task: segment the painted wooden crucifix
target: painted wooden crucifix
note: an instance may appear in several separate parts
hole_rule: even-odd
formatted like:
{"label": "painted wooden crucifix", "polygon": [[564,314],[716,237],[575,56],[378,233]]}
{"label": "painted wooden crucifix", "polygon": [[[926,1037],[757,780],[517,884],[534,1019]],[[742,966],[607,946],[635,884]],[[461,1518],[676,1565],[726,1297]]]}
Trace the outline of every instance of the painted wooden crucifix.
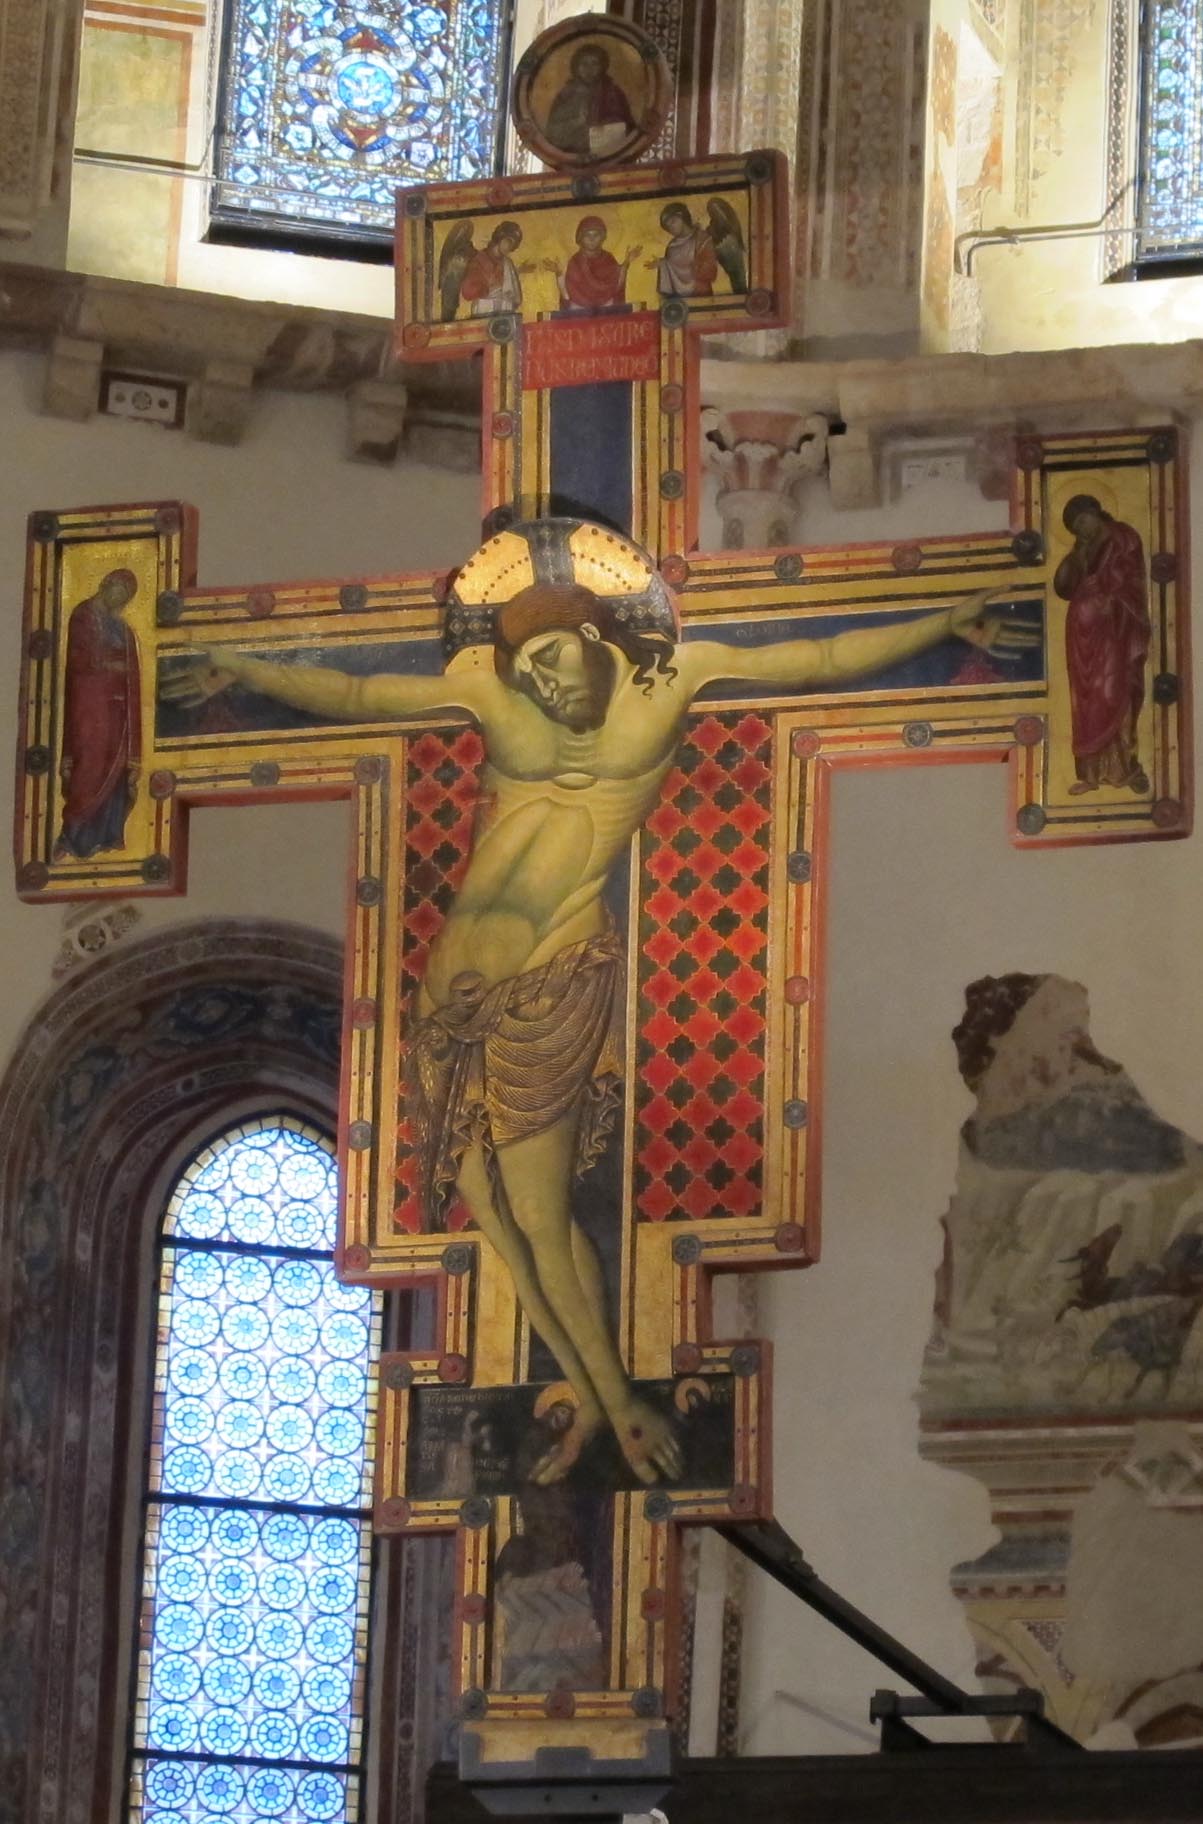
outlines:
{"label": "painted wooden crucifix", "polygon": [[[803,551],[696,553],[699,334],[774,325],[787,290],[782,162],[759,154],[403,192],[398,243],[399,341],[409,359],[482,358],[485,544],[453,574],[197,589],[192,514],[175,504],[34,514],[31,525],[17,835],[19,890],[33,900],[184,890],[187,813],[207,803],[350,797],[354,810],[341,1120],[341,1272],[358,1282],[432,1287],[438,1309],[429,1343],[381,1364],[376,1521],[383,1532],[455,1530],[458,1542],[452,1657],[466,1771],[479,1779],[529,1777],[549,1744],[580,1769],[663,1769],[674,1697],[677,1527],[771,1515],[767,1346],[712,1336],[712,1275],[807,1264],[817,1253],[825,810],[831,774],[842,765],[1007,762],[1015,840],[1034,846],[1185,834],[1189,819],[1177,446],[1169,430],[1025,440],[1019,447],[1011,532]],[[566,68],[546,92],[562,137],[622,127],[593,64],[555,34]]]}

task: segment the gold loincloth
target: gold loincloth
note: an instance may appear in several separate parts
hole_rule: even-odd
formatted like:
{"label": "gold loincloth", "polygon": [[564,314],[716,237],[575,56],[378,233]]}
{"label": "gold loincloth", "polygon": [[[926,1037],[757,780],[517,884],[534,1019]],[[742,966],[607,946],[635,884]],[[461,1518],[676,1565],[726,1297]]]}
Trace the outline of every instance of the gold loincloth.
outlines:
{"label": "gold loincloth", "polygon": [[406,1067],[408,1105],[421,1166],[421,1199],[427,1219],[435,1228],[444,1225],[465,1151],[480,1143],[493,1184],[497,1184],[496,1149],[546,1130],[571,1113],[578,1115],[573,1174],[580,1177],[601,1154],[621,1103],[622,1066],[620,1040],[615,1024],[621,952],[612,932],[570,946],[542,966],[491,986],[477,972],[463,972],[452,980],[450,1000],[417,1023],[408,1040]]}

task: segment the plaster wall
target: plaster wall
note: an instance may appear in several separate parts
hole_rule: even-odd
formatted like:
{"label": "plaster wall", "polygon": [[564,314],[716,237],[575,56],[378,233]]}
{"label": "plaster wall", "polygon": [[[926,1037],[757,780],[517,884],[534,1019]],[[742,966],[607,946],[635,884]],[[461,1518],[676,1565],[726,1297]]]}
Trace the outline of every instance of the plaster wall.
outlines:
{"label": "plaster wall", "polygon": [[[1090,987],[1097,1044],[1122,1061],[1162,1116],[1203,1137],[1203,1082],[1196,1067],[1203,970],[1197,934],[1203,863],[1200,841],[1020,854],[1007,845],[1001,768],[850,772],[835,782],[829,930],[824,1257],[812,1271],[769,1279],[762,1295],[763,1328],[776,1344],[778,1513],[824,1576],[953,1677],[971,1681],[973,1653],[947,1570],[988,1547],[993,1533],[980,1486],[918,1459],[914,1393],[930,1323],[939,1226],[954,1178],[958,1127],[970,1108],[948,1040],[967,981],[986,972],[1055,970]],[[13,726],[25,515],[33,508],[176,496],[202,509],[201,576],[215,583],[446,565],[463,558],[478,539],[476,479],[407,464],[381,471],[334,460],[336,401],[268,393],[243,446],[219,450],[144,426],[102,419],[76,427],[37,414],[40,367],[30,356],[0,358],[0,565],[5,576],[6,719]],[[189,897],[140,903],[145,927],[220,913],[295,918],[340,932],[347,820],[338,805],[206,812],[194,818]],[[871,1748],[866,1708],[880,1671],[766,1582],[751,1578],[744,1683],[745,1749],[754,1753]],[[0,1051],[6,1057],[50,983],[62,922],[55,910],[20,906],[9,885],[0,890]],[[828,540],[998,526],[1003,510],[966,485],[932,479],[880,513],[835,514],[816,505],[807,535]],[[1195,516],[1203,505],[1203,437],[1195,435]]]}

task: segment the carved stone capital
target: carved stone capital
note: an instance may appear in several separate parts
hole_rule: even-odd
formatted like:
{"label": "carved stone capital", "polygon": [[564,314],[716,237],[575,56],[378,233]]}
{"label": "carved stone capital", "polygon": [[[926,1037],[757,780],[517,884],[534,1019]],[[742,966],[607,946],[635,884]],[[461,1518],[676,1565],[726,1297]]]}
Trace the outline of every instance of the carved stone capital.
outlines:
{"label": "carved stone capital", "polygon": [[709,407],[702,412],[704,462],[719,478],[717,505],[723,522],[724,542],[731,548],[769,548],[794,543],[801,483],[825,468],[828,444],[828,422],[821,414],[767,409],[724,409]]}
{"label": "carved stone capital", "polygon": [[398,453],[405,425],[408,391],[402,383],[380,380],[364,380],[353,385],[346,394],[347,412],[347,454],[351,459],[387,466],[393,463]]}

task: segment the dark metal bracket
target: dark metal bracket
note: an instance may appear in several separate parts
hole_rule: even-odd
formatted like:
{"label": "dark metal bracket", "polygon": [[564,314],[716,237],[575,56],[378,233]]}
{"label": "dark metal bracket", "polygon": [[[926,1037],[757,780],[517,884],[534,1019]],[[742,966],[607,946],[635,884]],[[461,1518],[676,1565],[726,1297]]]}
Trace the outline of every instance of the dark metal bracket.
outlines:
{"label": "dark metal bracket", "polygon": [[1082,1752],[1079,1742],[1045,1718],[1043,1694],[1026,1686],[1007,1696],[987,1696],[962,1690],[820,1579],[801,1549],[777,1521],[732,1523],[715,1530],[753,1563],[917,1691],[918,1697],[903,1696],[887,1689],[875,1692],[870,1709],[871,1720],[880,1723],[882,1751],[914,1752],[930,1749],[936,1745],[907,1719],[911,1717],[985,1716],[1023,1719],[1023,1747],[1041,1752]]}

